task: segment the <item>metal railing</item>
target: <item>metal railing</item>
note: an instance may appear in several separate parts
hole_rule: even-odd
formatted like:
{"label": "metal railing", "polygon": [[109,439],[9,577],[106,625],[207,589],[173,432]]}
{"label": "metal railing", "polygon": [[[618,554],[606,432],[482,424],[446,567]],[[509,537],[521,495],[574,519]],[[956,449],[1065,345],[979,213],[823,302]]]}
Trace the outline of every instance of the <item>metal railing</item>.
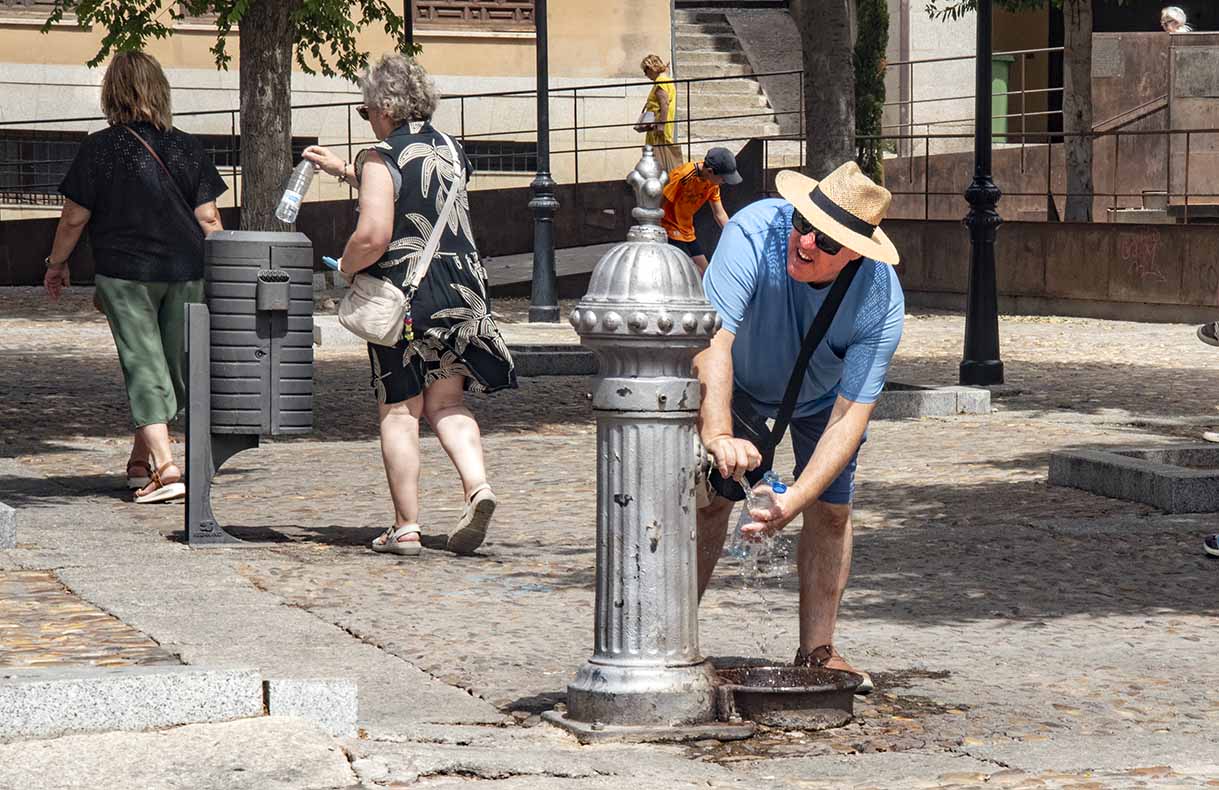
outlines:
{"label": "metal railing", "polygon": [[[552,119],[552,171],[558,183],[613,179],[632,166],[643,137],[632,129],[652,82],[638,80],[553,87],[549,93]],[[674,79],[686,102],[680,104],[675,122],[688,160],[694,157],[696,147],[758,138],[763,146],[763,170],[777,166],[803,167],[803,112],[762,108],[749,112],[698,114],[691,109],[697,87],[726,80],[796,78],[803,107],[803,77],[799,70]],[[455,131],[477,160],[478,143],[514,143],[508,160],[529,162],[536,129],[527,123],[498,128],[487,119],[507,115],[505,102],[529,102],[515,110],[531,119],[537,91],[524,89],[444,96],[436,115],[438,125]],[[0,201],[16,199],[28,205],[54,205],[62,201],[54,191],[72,159],[66,156],[38,159],[11,158],[4,143],[10,131],[72,127],[81,135],[106,123],[100,115],[70,118],[0,122]],[[961,195],[954,184],[953,191],[932,189],[928,179],[934,146],[962,151],[971,149],[972,134],[933,133],[929,127],[954,120],[926,121],[927,131],[859,137],[878,141],[890,154],[884,161],[887,172],[894,171],[894,197],[920,196],[928,218],[932,199]],[[234,186],[240,182],[239,109],[180,112],[174,116],[178,126],[206,128],[207,149]],[[1213,196],[1192,183],[1190,149],[1196,137],[1216,130],[1127,131],[1121,118],[1116,128],[1092,133],[1096,140],[1114,138],[1113,183],[1118,185],[1123,141],[1158,133],[1178,142],[1186,152],[1181,188],[1174,193],[1173,168],[1165,155],[1166,189],[1171,196],[1183,191],[1187,213],[1190,199]],[[309,117],[337,112],[344,116],[316,138],[350,161],[358,150],[377,142],[362,120],[354,124],[356,100],[295,105],[291,112]],[[1001,140],[1020,147],[1020,174],[1026,174],[1034,152],[1064,138],[1061,132],[1028,131],[1026,119],[1047,113],[1027,112],[1025,94],[1048,94],[1061,88],[1027,90],[1023,72],[1019,90],[996,95],[1021,96],[1020,112],[1000,113],[995,118],[1021,118],[1021,129],[1002,133]],[[1054,157],[1046,155],[1044,190],[1015,190],[1000,182],[1008,198],[1064,194],[1054,187]],[[796,134],[757,134],[762,123],[797,114]],[[911,127],[914,105],[971,99],[972,95],[904,99],[886,106],[900,105],[911,112],[904,125]],[[917,65],[969,60],[969,55],[891,63],[888,67],[912,70]],[[1109,198],[1115,208],[1121,200],[1142,195],[1115,189],[1094,193],[1094,197]],[[995,53],[1023,58],[1062,51],[1060,47]],[[589,179],[588,162],[602,160],[601,172]],[[741,131],[724,131],[743,121],[748,122]],[[924,177],[921,187],[914,183],[919,169]],[[897,178],[896,168],[905,168],[905,179]],[[300,146],[315,139],[293,138]],[[717,93],[729,102],[734,93]],[[505,156],[501,151],[485,156]]]}

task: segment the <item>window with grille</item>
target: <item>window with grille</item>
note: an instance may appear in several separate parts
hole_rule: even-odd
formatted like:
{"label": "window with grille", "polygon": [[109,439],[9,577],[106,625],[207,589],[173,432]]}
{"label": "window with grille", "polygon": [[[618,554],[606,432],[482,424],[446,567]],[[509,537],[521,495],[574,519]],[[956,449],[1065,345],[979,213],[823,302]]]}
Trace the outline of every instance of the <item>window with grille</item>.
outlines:
{"label": "window with grille", "polygon": [[[0,130],[0,203],[10,205],[37,205],[60,206],[64,200],[57,190],[87,133],[83,132],[49,132],[33,130]],[[232,168],[240,166],[239,156],[240,138],[222,134],[212,135],[194,135],[203,145],[222,175],[228,175]],[[305,147],[319,143],[317,137],[292,137],[292,161],[298,161]]]}
{"label": "window with grille", "polygon": [[463,140],[463,148],[470,162],[472,170],[476,173],[498,172],[503,173],[534,173],[537,169],[537,147],[535,142]]}
{"label": "window with grille", "polygon": [[470,29],[492,31],[534,31],[534,0],[411,0],[415,28]]}
{"label": "window with grille", "polygon": [[0,0],[0,17],[13,18],[28,18],[41,21],[47,18],[54,6],[54,0]]}

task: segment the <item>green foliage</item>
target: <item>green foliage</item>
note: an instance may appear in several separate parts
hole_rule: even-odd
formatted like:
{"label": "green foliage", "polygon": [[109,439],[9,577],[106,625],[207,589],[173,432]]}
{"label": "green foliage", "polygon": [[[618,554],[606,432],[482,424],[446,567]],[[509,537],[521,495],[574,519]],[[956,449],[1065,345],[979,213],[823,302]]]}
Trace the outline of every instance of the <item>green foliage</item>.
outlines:
{"label": "green foliage", "polygon": [[[928,0],[925,9],[929,17],[943,20],[956,20],[968,13],[976,10],[976,0]],[[1062,4],[1062,0],[997,0],[996,5],[1004,10],[1014,12],[1043,8],[1048,1],[1059,8]]]}
{"label": "green foliage", "polygon": [[[944,20],[956,20],[968,13],[976,10],[976,0],[927,0],[925,9],[929,17]],[[1064,0],[996,0],[995,5],[1005,11],[1014,12],[1044,8],[1048,2],[1055,7],[1062,7]],[[1104,2],[1111,2],[1120,5],[1125,5],[1130,0],[1100,0]]]}
{"label": "green foliage", "polygon": [[216,14],[217,36],[211,50],[218,68],[227,69],[231,59],[226,47],[227,37],[241,21],[254,2],[289,2],[293,7],[290,18],[291,40],[294,44],[295,59],[302,71],[354,79],[367,64],[367,55],[356,47],[355,33],[366,26],[381,23],[390,36],[402,42],[400,50],[407,54],[418,54],[420,48],[403,41],[404,20],[385,0],[199,0],[55,0],[55,5],[42,29],[44,33],[72,12],[87,31],[98,25],[106,30],[100,49],[87,65],[96,67],[108,58],[112,52],[142,49],[149,40],[166,38],[174,33],[174,23],[190,16]]}
{"label": "green foliage", "polygon": [[882,141],[876,138],[882,133],[882,118],[885,99],[885,85],[884,80],[886,64],[885,53],[888,41],[889,16],[886,0],[857,0],[856,16],[858,33],[853,56],[855,83],[855,114],[857,137],[857,161],[863,171],[878,183],[883,183]]}

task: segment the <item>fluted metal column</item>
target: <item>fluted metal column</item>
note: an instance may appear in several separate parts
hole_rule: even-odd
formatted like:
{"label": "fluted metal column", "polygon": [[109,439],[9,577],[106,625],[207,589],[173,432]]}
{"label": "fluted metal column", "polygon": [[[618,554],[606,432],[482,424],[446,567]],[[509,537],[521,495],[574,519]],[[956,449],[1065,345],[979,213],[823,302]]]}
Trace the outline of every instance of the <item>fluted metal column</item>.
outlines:
{"label": "fluted metal column", "polygon": [[635,224],[626,241],[610,250],[594,269],[588,291],[569,317],[584,343],[598,353],[599,369],[592,401],[597,423],[597,568],[593,654],[568,687],[566,716],[550,713],[548,719],[591,741],[599,733],[622,733],[634,740],[669,739],[701,727],[708,737],[744,737],[716,721],[716,680],[713,669],[700,653],[698,637],[695,481],[701,451],[695,423],[700,401],[699,383],[692,371],[692,360],[719,327],[719,320],[703,294],[699,273],[685,253],[668,244],[661,223],[661,191],[666,179],[647,145],[641,160],[628,179],[636,193]]}

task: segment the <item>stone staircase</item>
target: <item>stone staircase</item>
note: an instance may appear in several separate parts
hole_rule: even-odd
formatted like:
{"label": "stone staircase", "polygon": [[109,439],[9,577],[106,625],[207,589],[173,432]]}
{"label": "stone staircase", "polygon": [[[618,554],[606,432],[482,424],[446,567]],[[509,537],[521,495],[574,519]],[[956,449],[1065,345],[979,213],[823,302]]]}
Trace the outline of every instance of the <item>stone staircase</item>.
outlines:
{"label": "stone staircase", "polygon": [[[770,103],[755,78],[734,77],[715,81],[690,83],[688,102],[685,84],[678,84],[678,137],[683,142],[690,137],[693,158],[698,158],[711,145],[723,145],[735,151],[748,138],[780,134],[780,130]],[[753,69],[724,13],[709,9],[677,9],[675,13],[676,54],[674,70],[676,78],[728,77],[751,73]],[[727,142],[700,145],[700,141],[723,139],[730,138]],[[689,129],[684,121],[691,118]],[[712,117],[719,120],[698,120]]]}

